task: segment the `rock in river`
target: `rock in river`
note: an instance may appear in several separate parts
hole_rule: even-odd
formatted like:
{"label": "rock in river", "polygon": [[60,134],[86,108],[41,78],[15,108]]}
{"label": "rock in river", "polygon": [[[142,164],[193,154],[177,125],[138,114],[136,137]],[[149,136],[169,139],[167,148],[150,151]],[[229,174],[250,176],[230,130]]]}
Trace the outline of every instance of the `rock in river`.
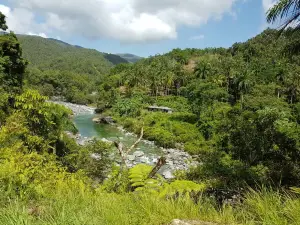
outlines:
{"label": "rock in river", "polygon": [[145,153],[141,151],[137,151],[132,154],[136,157],[141,157],[145,155]]}
{"label": "rock in river", "polygon": [[98,123],[109,124],[113,124],[115,122],[112,117],[106,116],[108,117],[103,117],[95,118],[94,117],[93,122]]}
{"label": "rock in river", "polygon": [[134,161],[136,157],[134,156],[136,155],[128,155],[127,157],[129,161]]}
{"label": "rock in river", "polygon": [[167,179],[172,179],[176,177],[171,173],[173,172],[170,171],[165,171],[164,173],[163,171],[163,176]]}

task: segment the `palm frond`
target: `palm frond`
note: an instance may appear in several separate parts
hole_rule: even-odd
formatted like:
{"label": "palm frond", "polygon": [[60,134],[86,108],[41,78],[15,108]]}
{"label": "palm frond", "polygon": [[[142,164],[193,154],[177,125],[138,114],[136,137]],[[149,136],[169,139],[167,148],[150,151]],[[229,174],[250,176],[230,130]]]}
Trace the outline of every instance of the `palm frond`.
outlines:
{"label": "palm frond", "polygon": [[[273,23],[277,21],[278,19],[283,20],[280,26],[279,27],[281,32],[285,30],[287,28],[293,25],[294,22],[298,22],[298,20],[300,16],[300,0],[281,0],[273,6],[267,13],[267,20],[269,23]],[[295,27],[293,28],[297,28],[299,27],[299,23],[293,26]]]}

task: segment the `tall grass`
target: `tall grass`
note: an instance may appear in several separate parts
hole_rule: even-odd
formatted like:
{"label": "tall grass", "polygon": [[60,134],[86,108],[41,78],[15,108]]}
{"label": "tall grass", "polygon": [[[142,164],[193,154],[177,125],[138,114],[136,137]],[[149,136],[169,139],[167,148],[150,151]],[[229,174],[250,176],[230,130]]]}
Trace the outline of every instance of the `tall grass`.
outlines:
{"label": "tall grass", "polygon": [[198,204],[194,204],[191,200],[187,199],[173,200],[165,200],[151,196],[131,194],[124,194],[122,195],[99,192],[91,192],[81,193],[69,191],[69,193],[59,194],[51,198],[37,201],[39,202],[24,202],[16,200],[1,203],[0,210],[0,224],[11,225],[38,225],[42,224],[51,225],[119,225],[152,225],[167,224],[174,219],[178,218],[183,219],[199,220],[213,222],[220,224],[241,224],[288,225],[295,225],[300,224],[300,199],[287,194],[283,195],[278,192],[265,191],[257,192],[252,191],[247,195],[245,200],[242,204],[235,207],[225,206],[219,208],[211,201],[204,198],[200,200]]}

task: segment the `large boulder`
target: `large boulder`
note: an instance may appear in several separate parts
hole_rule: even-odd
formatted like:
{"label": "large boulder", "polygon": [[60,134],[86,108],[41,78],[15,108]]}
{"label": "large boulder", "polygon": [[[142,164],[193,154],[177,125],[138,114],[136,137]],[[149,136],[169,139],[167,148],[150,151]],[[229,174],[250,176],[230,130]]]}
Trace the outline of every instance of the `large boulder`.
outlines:
{"label": "large boulder", "polygon": [[115,122],[112,117],[106,116],[108,117],[98,117],[93,119],[93,122],[101,124],[110,124],[115,123]]}

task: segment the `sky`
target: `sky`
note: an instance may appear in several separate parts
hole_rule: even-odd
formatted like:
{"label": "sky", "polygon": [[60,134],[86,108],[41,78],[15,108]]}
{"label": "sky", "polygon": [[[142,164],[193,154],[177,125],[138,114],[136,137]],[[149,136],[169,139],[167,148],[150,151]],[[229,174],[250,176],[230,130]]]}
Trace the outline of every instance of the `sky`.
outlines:
{"label": "sky", "polygon": [[260,33],[270,25],[266,23],[266,11],[275,4],[277,0],[0,0],[0,11],[6,15],[9,29],[18,34],[38,35],[43,37],[59,39],[68,43],[109,53],[130,53],[145,57],[168,52],[175,48],[229,47],[236,42],[243,42]]}

